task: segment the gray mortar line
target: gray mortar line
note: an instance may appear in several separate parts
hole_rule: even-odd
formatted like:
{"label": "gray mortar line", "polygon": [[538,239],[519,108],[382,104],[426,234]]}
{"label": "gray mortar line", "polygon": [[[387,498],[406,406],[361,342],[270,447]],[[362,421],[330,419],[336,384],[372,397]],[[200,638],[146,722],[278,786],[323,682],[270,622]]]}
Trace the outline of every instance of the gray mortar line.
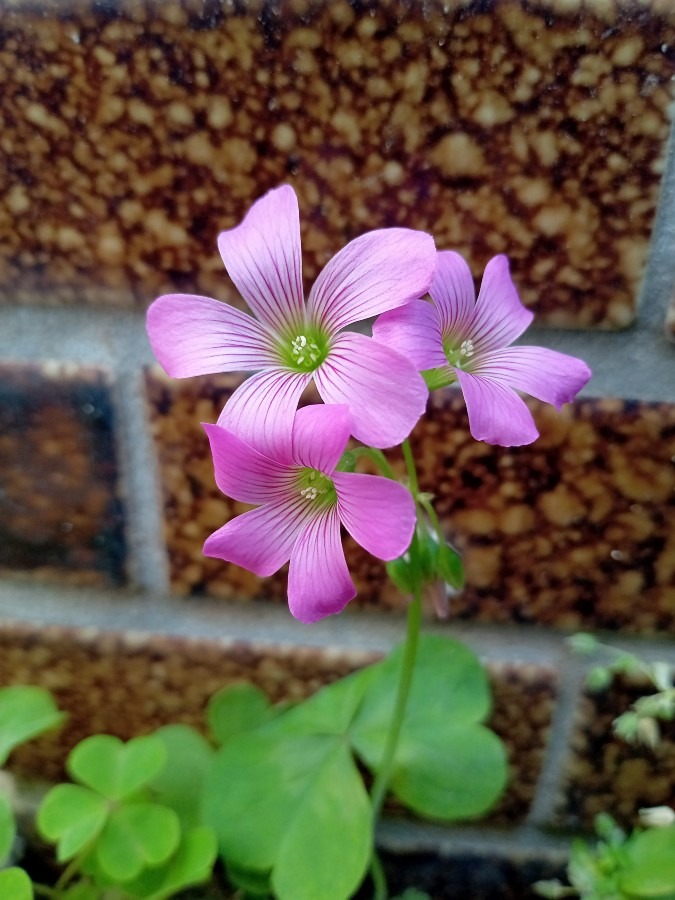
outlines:
{"label": "gray mortar line", "polygon": [[560,798],[565,774],[565,766],[571,750],[571,743],[582,689],[587,668],[584,660],[567,653],[567,659],[563,650],[557,662],[558,684],[551,725],[540,773],[536,781],[535,794],[526,819],[526,824],[543,828],[551,826],[557,802]]}

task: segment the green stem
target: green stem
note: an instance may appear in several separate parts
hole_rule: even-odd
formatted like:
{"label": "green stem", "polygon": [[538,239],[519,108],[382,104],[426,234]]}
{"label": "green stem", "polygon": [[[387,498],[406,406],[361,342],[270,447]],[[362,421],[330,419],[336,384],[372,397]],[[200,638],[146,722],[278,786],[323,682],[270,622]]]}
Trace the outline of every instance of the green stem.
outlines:
{"label": "green stem", "polygon": [[34,894],[38,896],[42,896],[50,898],[56,898],[60,895],[53,889],[45,885],[38,883],[33,882],[33,890]]}
{"label": "green stem", "polygon": [[371,878],[373,883],[374,895],[375,900],[386,900],[388,894],[386,878],[380,857],[375,850],[373,850],[370,867]]}
{"label": "green stem", "polygon": [[408,624],[406,640],[393,713],[385,743],[382,759],[379,765],[371,793],[371,802],[374,821],[379,817],[391,776],[396,748],[402,726],[414,670],[421,623],[421,589],[417,589],[408,609]]}
{"label": "green stem", "polygon": [[[418,556],[417,537],[413,535],[409,551],[412,565],[417,574],[413,599],[408,606],[406,638],[393,710],[381,760],[377,770],[371,792],[371,801],[374,831],[379,818],[391,778],[396,751],[404,719],[413,678],[422,619],[422,580],[417,562]],[[371,873],[374,889],[374,900],[386,900],[388,895],[386,881],[381,863],[376,853],[373,838],[373,847],[371,859]],[[407,470],[409,489],[415,498],[418,493],[418,483],[414,460],[409,443],[404,441],[402,448]]]}
{"label": "green stem", "polygon": [[[55,895],[58,896],[78,872],[86,854],[86,852],[82,852],[75,857],[74,857],[62,872],[54,887],[55,889]],[[86,850],[88,853],[88,846]]]}
{"label": "green stem", "polygon": [[[397,745],[403,722],[414,671],[421,624],[422,594],[420,584],[417,588],[408,609],[407,626],[407,633],[394,708],[385,742],[382,758],[377,771],[371,793],[371,802],[374,828],[380,815],[391,777]],[[374,900],[386,900],[387,895],[386,884],[375,880],[375,851],[373,847],[371,870],[376,888]],[[381,874],[381,865],[378,860],[379,869]]]}

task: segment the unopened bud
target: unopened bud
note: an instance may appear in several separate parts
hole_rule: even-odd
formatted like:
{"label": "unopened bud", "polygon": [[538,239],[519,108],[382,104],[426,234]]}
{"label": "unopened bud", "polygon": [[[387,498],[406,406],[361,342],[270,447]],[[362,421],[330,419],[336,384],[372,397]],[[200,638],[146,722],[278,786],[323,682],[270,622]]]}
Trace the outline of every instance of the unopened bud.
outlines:
{"label": "unopened bud", "polygon": [[640,824],[651,827],[666,827],[672,825],[675,821],[675,811],[671,808],[667,806],[660,806],[656,807],[639,809]]}

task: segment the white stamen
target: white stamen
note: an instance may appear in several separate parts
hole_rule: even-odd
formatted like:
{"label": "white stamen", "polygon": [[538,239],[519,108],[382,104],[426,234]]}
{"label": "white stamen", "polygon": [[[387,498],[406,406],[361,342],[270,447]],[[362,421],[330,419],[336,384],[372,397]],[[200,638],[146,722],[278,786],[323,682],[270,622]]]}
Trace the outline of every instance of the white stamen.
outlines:
{"label": "white stamen", "polygon": [[308,341],[305,335],[297,335],[291,343],[292,353],[296,360],[297,364],[302,364],[308,356],[312,363],[316,363],[319,357],[319,349],[316,343]]}
{"label": "white stamen", "polygon": [[305,499],[311,501],[315,500],[318,496],[322,496],[328,493],[329,487],[325,482],[328,480],[328,476],[321,472],[314,471],[309,473],[308,477],[310,481],[314,481],[318,477],[318,485],[310,485],[300,490],[300,495]]}
{"label": "white stamen", "polygon": [[461,356],[470,357],[474,354],[474,346],[472,340],[468,339],[462,342],[459,352]]}

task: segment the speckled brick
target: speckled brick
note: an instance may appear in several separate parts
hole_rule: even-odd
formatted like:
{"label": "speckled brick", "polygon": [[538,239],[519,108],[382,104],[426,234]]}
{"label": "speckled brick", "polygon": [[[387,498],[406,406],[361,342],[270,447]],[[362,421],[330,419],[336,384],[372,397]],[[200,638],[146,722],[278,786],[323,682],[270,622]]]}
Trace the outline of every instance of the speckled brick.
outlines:
{"label": "speckled brick", "polygon": [[70,718],[61,730],[16,749],[11,765],[19,772],[62,778],[65,756],[79,740],[94,733],[111,733],[125,740],[169,723],[182,722],[203,729],[205,704],[223,686],[242,679],[258,685],[273,701],[302,699],[324,685],[375,659],[374,654],[298,646],[279,646],[223,640],[203,640],[128,632],[117,632],[0,622],[0,684],[36,684],[49,688]]}
{"label": "speckled brick", "polygon": [[[451,601],[451,616],[479,621],[528,623],[567,628],[606,628],[649,633],[675,630],[675,405],[638,403],[615,399],[581,400],[558,411],[539,403],[530,403],[542,436],[528,447],[505,449],[477,442],[470,437],[463,399],[455,390],[434,392],[426,414],[410,438],[418,462],[421,488],[432,492],[446,533],[464,554],[467,587]],[[223,497],[215,487],[209,448],[198,421],[215,421],[238,379],[231,376],[170,381],[154,370],[147,375],[148,403],[162,475],[167,546],[174,592],[184,594],[206,593],[228,599],[285,599],[285,574],[262,580],[237,567],[201,556],[201,547],[206,536],[245,508]],[[346,539],[347,558],[359,592],[349,609],[369,607],[379,610],[404,608],[406,603],[386,577],[383,564]]]}
{"label": "speckled brick", "polygon": [[78,585],[121,585],[125,579],[125,545],[115,448],[113,413],[107,377],[102,371],[58,364],[30,365],[1,364],[0,369],[0,573],[32,576]]}
{"label": "speckled brick", "polygon": [[587,691],[582,697],[576,720],[576,725],[564,774],[564,786],[558,805],[555,823],[574,828],[584,827],[590,829],[597,814],[607,812],[625,826],[637,824],[639,808],[675,804],[675,722],[660,723],[661,739],[655,748],[627,742],[614,735],[612,723],[615,718],[628,710],[634,701],[645,694],[655,692],[652,686],[622,677],[616,679],[609,689],[598,692]]}
{"label": "speckled brick", "polygon": [[374,227],[404,225],[434,232],[439,245],[465,253],[477,273],[493,253],[508,252],[524,300],[545,322],[559,326],[622,327],[631,322],[654,215],[668,129],[675,47],[675,14],[670,0],[432,0],[423,4],[409,0],[296,0],[292,3],[177,0],[46,0],[5,4],[0,62],[2,129],[0,280],[4,302],[146,304],[158,293],[179,289],[232,298],[216,249],[216,233],[237,223],[257,196],[287,180],[299,191],[307,279],[349,239]]}

